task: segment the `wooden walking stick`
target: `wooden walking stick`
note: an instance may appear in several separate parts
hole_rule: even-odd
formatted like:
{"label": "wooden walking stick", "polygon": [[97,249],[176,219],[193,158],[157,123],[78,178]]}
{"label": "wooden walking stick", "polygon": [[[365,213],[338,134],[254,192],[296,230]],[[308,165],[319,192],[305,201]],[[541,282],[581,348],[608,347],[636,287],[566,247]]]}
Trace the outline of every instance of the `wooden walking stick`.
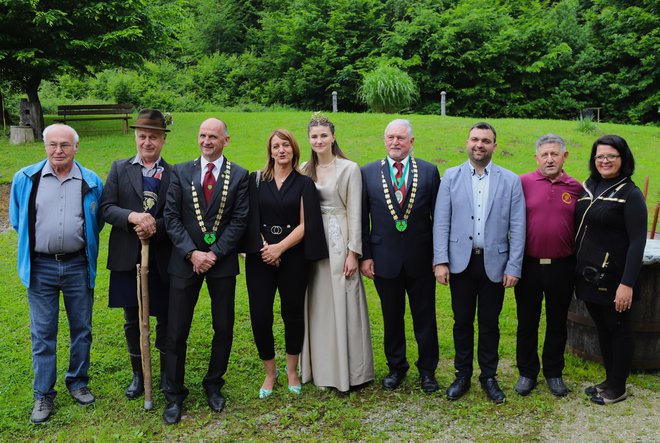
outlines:
{"label": "wooden walking stick", "polygon": [[137,266],[137,288],[138,306],[140,330],[140,344],[142,365],[144,384],[144,409],[149,410],[153,408],[152,393],[152,376],[150,346],[150,330],[149,307],[149,284],[148,280],[149,266],[149,240],[144,238],[141,242],[141,262]]}

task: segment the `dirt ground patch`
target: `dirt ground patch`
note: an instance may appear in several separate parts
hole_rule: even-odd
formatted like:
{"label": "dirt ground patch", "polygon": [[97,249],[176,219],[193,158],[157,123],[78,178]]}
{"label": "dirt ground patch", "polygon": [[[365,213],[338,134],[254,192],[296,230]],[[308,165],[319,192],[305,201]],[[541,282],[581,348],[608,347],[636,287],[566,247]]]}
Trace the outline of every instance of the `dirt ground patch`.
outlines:
{"label": "dirt ground patch", "polygon": [[553,420],[545,425],[540,434],[542,441],[588,442],[621,441],[626,442],[660,442],[660,412],[657,407],[660,402],[660,393],[655,391],[629,384],[627,390],[629,398],[625,401],[616,404],[604,406],[595,405],[586,400],[586,396],[572,395],[559,403],[559,407]]}
{"label": "dirt ground patch", "polygon": [[0,184],[0,233],[7,231],[11,228],[9,221],[9,216],[8,212],[10,191],[10,184]]}
{"label": "dirt ground patch", "polygon": [[[387,441],[478,442],[505,441],[564,442],[660,442],[660,412],[657,407],[660,402],[660,392],[628,383],[628,400],[613,405],[601,406],[593,404],[582,391],[588,384],[571,384],[573,391],[566,398],[555,398],[546,393],[543,386],[539,386],[536,391],[528,397],[522,398],[511,393],[509,399],[513,404],[506,403],[495,407],[483,401],[481,390],[474,386],[465,399],[449,404],[442,400],[437,405],[436,409],[421,408],[417,403],[405,401],[397,408],[378,408],[362,419],[364,427],[388,435]],[[513,407],[519,410],[520,402],[529,402],[529,413],[512,413]],[[428,430],[434,428],[438,431],[429,435]],[[423,429],[427,433],[422,437],[418,432]]]}

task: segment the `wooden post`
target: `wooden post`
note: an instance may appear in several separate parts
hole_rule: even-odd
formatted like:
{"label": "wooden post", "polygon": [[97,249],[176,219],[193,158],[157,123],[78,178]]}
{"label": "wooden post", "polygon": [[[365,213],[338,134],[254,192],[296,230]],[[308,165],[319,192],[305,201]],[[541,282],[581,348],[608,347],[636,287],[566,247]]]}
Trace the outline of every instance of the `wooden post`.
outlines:
{"label": "wooden post", "polygon": [[658,220],[658,218],[660,210],[660,201],[656,202],[656,203],[653,220],[649,237],[650,239],[654,239]]}
{"label": "wooden post", "polygon": [[141,260],[137,267],[137,291],[140,332],[140,344],[142,365],[144,382],[144,409],[149,410],[153,408],[152,389],[152,375],[150,345],[149,296],[149,284],[148,280],[149,266],[149,239],[141,240]]}
{"label": "wooden post", "polygon": [[334,113],[338,112],[337,97],[338,93],[335,91],[333,91],[332,94],[332,107],[333,111],[332,112]]}
{"label": "wooden post", "polygon": [[645,201],[647,198],[649,182],[649,176],[647,176],[646,175],[644,185],[643,194]]}

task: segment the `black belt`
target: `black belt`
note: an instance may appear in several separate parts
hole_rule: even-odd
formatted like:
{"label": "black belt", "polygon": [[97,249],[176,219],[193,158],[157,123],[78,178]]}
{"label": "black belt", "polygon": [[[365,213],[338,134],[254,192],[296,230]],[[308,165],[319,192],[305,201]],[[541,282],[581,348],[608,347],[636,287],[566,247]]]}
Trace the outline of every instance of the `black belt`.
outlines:
{"label": "black belt", "polygon": [[482,248],[473,248],[472,251],[472,255],[483,255],[484,251],[484,249]]}
{"label": "black belt", "polygon": [[295,228],[290,225],[281,226],[279,225],[270,225],[262,224],[261,232],[265,234],[280,235],[287,235],[292,232],[292,230]]}
{"label": "black belt", "polygon": [[45,258],[52,259],[58,261],[67,261],[71,259],[85,254],[84,249],[75,252],[55,254],[51,254],[45,253],[35,252],[35,256],[41,258]]}

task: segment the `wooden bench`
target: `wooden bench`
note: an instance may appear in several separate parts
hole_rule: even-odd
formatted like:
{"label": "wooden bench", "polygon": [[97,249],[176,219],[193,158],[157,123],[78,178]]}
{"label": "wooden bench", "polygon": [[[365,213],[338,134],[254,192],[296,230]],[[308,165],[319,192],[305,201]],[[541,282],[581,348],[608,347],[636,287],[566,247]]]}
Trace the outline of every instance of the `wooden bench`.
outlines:
{"label": "wooden bench", "polygon": [[53,121],[67,123],[67,121],[80,121],[103,120],[123,120],[123,132],[128,134],[128,121],[131,117],[133,110],[133,104],[102,104],[98,105],[62,105],[58,106],[58,116],[62,116]]}

